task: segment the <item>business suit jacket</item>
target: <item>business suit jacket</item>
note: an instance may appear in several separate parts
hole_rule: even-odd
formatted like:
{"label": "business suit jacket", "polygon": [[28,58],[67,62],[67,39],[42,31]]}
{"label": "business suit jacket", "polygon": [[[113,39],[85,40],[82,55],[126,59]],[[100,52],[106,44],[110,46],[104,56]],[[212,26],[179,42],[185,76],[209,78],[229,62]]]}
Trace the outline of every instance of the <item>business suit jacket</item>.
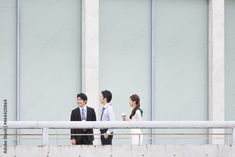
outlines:
{"label": "business suit jacket", "polygon": [[[94,108],[93,108],[87,106],[87,117],[86,121],[96,121],[96,116]],[[72,109],[70,120],[73,121],[81,121],[80,109],[79,107],[77,108],[73,110]],[[93,129],[85,129],[86,130],[84,133],[84,129],[75,129],[71,129],[71,134],[93,134]],[[71,139],[76,139],[74,140],[78,141],[80,140],[82,136],[79,136],[71,135]],[[90,141],[93,141],[94,139],[94,135],[87,135],[87,139]]]}

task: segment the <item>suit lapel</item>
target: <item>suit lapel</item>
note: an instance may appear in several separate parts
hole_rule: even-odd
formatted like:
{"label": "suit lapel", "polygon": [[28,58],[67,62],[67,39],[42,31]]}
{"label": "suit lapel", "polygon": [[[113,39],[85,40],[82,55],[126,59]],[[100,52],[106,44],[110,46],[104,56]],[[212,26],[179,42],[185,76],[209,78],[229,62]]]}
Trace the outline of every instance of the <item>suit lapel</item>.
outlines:
{"label": "suit lapel", "polygon": [[91,109],[87,107],[87,121],[91,120],[90,119],[91,114],[90,110]]}
{"label": "suit lapel", "polygon": [[77,116],[78,114],[78,121],[81,121],[80,108],[78,106],[78,110],[76,111],[78,111]]}

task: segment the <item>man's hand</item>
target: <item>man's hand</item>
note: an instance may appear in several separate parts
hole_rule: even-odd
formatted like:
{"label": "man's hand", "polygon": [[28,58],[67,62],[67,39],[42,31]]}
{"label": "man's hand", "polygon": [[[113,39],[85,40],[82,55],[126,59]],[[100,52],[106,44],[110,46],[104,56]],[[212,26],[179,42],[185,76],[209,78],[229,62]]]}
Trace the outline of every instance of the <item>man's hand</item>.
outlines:
{"label": "man's hand", "polygon": [[104,133],[104,138],[107,139],[109,135],[106,133]]}
{"label": "man's hand", "polygon": [[76,140],[74,139],[71,140],[72,145],[76,145]]}

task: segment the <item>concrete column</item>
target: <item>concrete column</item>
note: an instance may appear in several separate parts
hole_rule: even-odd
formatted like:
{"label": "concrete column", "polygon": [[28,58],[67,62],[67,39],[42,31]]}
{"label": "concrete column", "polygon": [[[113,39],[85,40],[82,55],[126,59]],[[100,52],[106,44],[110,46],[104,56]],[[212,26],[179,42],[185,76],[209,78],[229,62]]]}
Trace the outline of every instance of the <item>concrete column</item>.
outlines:
{"label": "concrete column", "polygon": [[[99,103],[98,98],[99,100],[99,45],[99,0],[82,0],[82,91],[87,94],[88,98],[88,106],[94,107],[97,115],[97,120],[99,115],[98,111]],[[95,133],[99,132],[96,129]],[[93,143],[97,144],[96,142]]]}
{"label": "concrete column", "polygon": [[[212,121],[224,121],[224,107],[225,109],[224,102],[224,57],[224,0],[209,0],[209,120]],[[209,137],[209,142],[213,144],[223,144],[224,142],[224,136],[218,135],[214,135]],[[224,130],[214,129],[209,131],[211,132],[209,133],[224,133]]]}

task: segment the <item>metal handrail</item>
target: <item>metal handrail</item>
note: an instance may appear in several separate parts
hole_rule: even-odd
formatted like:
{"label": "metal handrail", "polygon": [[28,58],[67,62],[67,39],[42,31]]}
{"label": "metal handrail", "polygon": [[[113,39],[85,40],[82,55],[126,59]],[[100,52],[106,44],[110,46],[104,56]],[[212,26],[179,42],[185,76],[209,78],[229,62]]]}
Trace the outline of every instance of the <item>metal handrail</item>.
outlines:
{"label": "metal handrail", "polygon": [[228,128],[235,128],[235,121],[133,121],[129,122],[123,121],[117,121],[101,122],[95,121],[97,122],[85,121],[87,122],[75,121],[8,121],[6,127],[3,122],[0,122],[0,128],[17,129],[40,129],[42,128],[59,129],[84,128],[100,129],[104,128],[123,129],[131,129],[135,128],[148,129],[207,129],[219,129],[219,128],[223,129]]}
{"label": "metal handrail", "polygon": [[[0,129],[42,129],[42,138],[43,144],[48,144],[49,142],[49,129],[68,129],[79,128],[102,129],[106,128],[121,129],[133,129],[137,128],[146,129],[232,129],[233,143],[235,143],[235,121],[127,121],[114,121],[104,122],[94,121],[96,122],[87,121],[83,122],[79,121],[6,121],[8,122],[4,124],[4,122],[0,122]],[[212,135],[214,134],[209,134]]]}

